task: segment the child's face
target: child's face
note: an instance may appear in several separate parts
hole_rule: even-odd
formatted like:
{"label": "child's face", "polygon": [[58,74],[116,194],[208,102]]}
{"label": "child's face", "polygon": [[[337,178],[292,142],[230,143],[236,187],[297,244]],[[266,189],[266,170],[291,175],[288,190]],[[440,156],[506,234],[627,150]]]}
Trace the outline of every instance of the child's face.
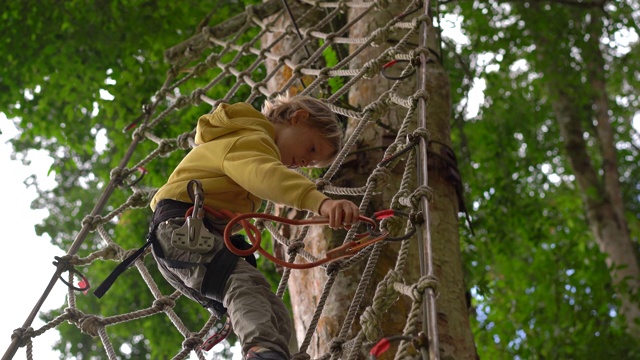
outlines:
{"label": "child's face", "polygon": [[305,115],[295,116],[289,122],[276,124],[276,144],[280,150],[282,163],[289,168],[306,167],[315,167],[330,160],[335,152],[332,145],[317,130],[312,128],[305,124],[305,121],[308,116],[305,111]]}

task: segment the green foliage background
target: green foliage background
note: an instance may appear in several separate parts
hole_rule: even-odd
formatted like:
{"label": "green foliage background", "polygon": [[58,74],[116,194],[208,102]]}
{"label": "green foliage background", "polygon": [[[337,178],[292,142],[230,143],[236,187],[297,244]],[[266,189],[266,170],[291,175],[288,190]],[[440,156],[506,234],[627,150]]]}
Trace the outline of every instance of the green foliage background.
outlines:
{"label": "green foliage background", "polygon": [[[639,205],[638,133],[631,127],[631,120],[638,112],[638,42],[634,43],[623,56],[613,44],[616,30],[631,29],[638,35],[638,8],[630,2],[604,2],[602,6],[569,1],[523,2],[451,2],[441,9],[441,15],[457,14],[463,17],[462,28],[469,42],[453,51],[454,44],[447,46],[447,63],[452,81],[455,115],[453,136],[475,225],[476,235],[472,236],[464,229],[463,249],[467,282],[471,286],[476,311],[473,324],[479,355],[489,359],[576,359],[593,358],[640,359],[638,338],[625,333],[622,322],[616,311],[618,304],[604,258],[589,230],[579,192],[566,157],[553,113],[549,86],[561,86],[579,101],[588,137],[595,138],[595,128],[590,124],[592,91],[587,80],[589,67],[599,60],[604,63],[615,139],[618,144],[618,162],[633,242],[638,250],[640,210]],[[485,101],[477,116],[465,120],[464,105],[474,77],[486,80]],[[590,19],[604,19],[602,39],[590,39],[585,28]],[[590,153],[597,169],[603,168],[596,143],[592,139]],[[587,42],[599,40],[605,58],[598,59]],[[546,47],[540,46],[541,38],[548,42]]]}
{"label": "green foliage background", "polygon": [[[591,358],[640,359],[638,338],[627,334],[616,311],[618,305],[604,259],[590,234],[572,175],[563,152],[548,93],[549,83],[562,84],[583,101],[587,119],[590,90],[583,80],[591,59],[584,29],[585,19],[596,16],[604,18],[601,46],[605,49],[606,78],[617,143],[633,144],[631,122],[638,109],[640,47],[636,41],[624,55],[617,55],[611,43],[617,30],[633,28],[638,35],[638,7],[631,0],[590,7],[587,2],[549,1],[533,8],[530,1],[447,1],[438,7],[442,27],[446,26],[445,15],[457,14],[463,18],[462,29],[469,41],[465,44],[443,43],[444,57],[453,89],[453,140],[465,185],[466,201],[474,221],[475,236],[461,227],[465,268],[475,310],[472,325],[481,359],[572,359]],[[131,141],[131,134],[121,130],[142,114],[142,108],[162,85],[168,66],[163,60],[163,51],[192,35],[208,13],[214,25],[243,10],[247,2],[231,1],[216,3],[185,1],[102,0],[98,1],[31,2],[15,1],[4,4],[0,37],[0,110],[17,122],[23,133],[13,141],[16,157],[24,159],[28,149],[44,149],[52,155],[57,188],[41,192],[31,206],[50,210],[50,216],[35,229],[40,234],[47,233],[63,250],[69,247],[95,203],[103,188]],[[177,351],[182,339],[166,316],[155,316],[108,329],[115,348],[126,345],[132,349],[128,359],[167,359]],[[85,312],[108,316],[148,307],[153,297],[139,276],[124,274],[101,301],[89,296],[81,298]],[[629,225],[637,249],[640,230],[639,150],[636,144],[619,148],[619,164]],[[147,209],[124,213],[110,229],[112,237],[125,248],[136,248],[143,243],[150,214]],[[57,347],[65,358],[103,358],[102,344],[65,323],[59,327],[63,340]],[[181,110],[155,130],[158,136],[172,137],[191,130],[198,116],[211,110],[206,104]],[[150,163],[143,185],[156,188],[166,179],[182,154],[178,152]],[[485,101],[476,117],[467,118],[464,111],[474,77],[486,80]],[[184,321],[194,328],[202,324],[208,313],[181,298]],[[98,262],[85,271],[94,285],[111,271],[116,263]],[[122,189],[109,198],[108,210],[122,203],[131,192]],[[131,162],[135,163],[155,148],[155,144],[142,142]],[[81,256],[96,250],[101,242],[95,235],[78,251]],[[545,72],[558,65],[566,66],[561,78],[551,79]],[[553,53],[544,53],[534,45],[541,38],[548,39]],[[105,135],[108,141],[103,152],[96,151],[96,134]],[[153,274],[165,294],[174,291],[157,273]],[[328,64],[338,62],[336,53],[328,49],[324,57]],[[194,88],[206,82],[216,69],[193,81]],[[227,89],[214,88],[208,96],[222,97]],[[61,309],[42,315],[48,321],[60,313]],[[343,79],[335,78],[328,85],[341,88]],[[275,287],[279,276],[272,270],[269,276]],[[517,71],[511,69],[525,59],[527,66]],[[556,174],[561,181],[551,181],[549,174]]]}

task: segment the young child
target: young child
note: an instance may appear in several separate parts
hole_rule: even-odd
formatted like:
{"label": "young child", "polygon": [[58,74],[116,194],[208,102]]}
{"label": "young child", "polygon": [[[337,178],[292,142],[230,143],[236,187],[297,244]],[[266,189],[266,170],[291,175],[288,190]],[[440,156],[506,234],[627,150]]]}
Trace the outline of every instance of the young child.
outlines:
{"label": "young child", "polygon": [[314,98],[301,96],[291,97],[281,96],[265,103],[261,113],[247,103],[221,104],[213,113],[200,117],[195,138],[197,146],[188,153],[155,195],[151,203],[154,213],[151,236],[155,236],[153,252],[162,274],[171,284],[190,298],[219,315],[227,311],[234,331],[241,342],[245,359],[290,359],[289,342],[292,331],[292,322],[284,303],[271,290],[266,278],[253,265],[227,251],[221,235],[227,222],[207,216],[204,224],[214,236],[213,248],[205,253],[176,248],[171,241],[173,232],[183,226],[185,211],[194,204],[187,190],[191,180],[199,180],[202,185],[205,205],[216,210],[226,209],[234,213],[258,212],[263,199],[329,217],[329,226],[336,228],[357,222],[360,209],[348,200],[332,200],[317,190],[314,183],[291,169],[299,167],[318,167],[328,165],[342,145],[342,132],[335,115],[323,102]]}

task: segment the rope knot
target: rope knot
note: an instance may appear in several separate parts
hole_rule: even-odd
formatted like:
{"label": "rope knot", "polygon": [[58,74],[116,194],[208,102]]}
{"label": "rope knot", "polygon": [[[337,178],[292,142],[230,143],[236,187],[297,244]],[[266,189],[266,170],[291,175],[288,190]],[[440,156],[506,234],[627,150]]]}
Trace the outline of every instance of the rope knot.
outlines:
{"label": "rope knot", "polygon": [[401,205],[406,208],[410,208],[411,207],[410,202],[408,199],[410,195],[410,193],[408,189],[400,189],[396,194],[394,197],[394,201],[396,201]]}
{"label": "rope knot", "polygon": [[160,156],[166,157],[167,155],[175,149],[175,145],[174,147],[175,142],[173,140],[165,139],[164,139],[159,142],[157,150]]}
{"label": "rope knot", "polygon": [[104,326],[104,322],[102,318],[94,315],[85,315],[79,320],[77,325],[82,332],[94,337],[98,336],[98,332],[100,328]]}
{"label": "rope knot", "polygon": [[198,54],[198,52],[194,50],[193,46],[191,45],[189,46],[187,46],[184,51],[184,57],[190,59],[197,56]]}
{"label": "rope knot", "polygon": [[260,82],[256,82],[252,87],[252,91],[255,92],[261,92],[261,88],[267,89],[267,86],[265,82],[261,81]]}
{"label": "rope knot", "polygon": [[374,186],[372,191],[379,193],[383,191],[388,185],[391,178],[391,172],[389,168],[383,167],[377,167],[370,176],[370,180],[371,180]]}
{"label": "rope knot", "polygon": [[136,190],[127,200],[127,202],[131,207],[136,208],[142,208],[147,206],[149,200],[148,197],[148,193],[143,191],[140,191]]}
{"label": "rope knot", "polygon": [[429,202],[433,199],[433,191],[430,187],[426,186],[420,186],[410,195],[410,199],[409,200],[411,204],[411,206],[415,209],[419,209],[419,207],[420,201],[422,197],[426,197]]}
{"label": "rope knot", "polygon": [[425,222],[424,218],[423,213],[419,211],[417,212],[412,211],[409,215],[409,220],[413,227],[417,226],[415,225],[420,225],[424,223]]}
{"label": "rope knot", "polygon": [[253,20],[253,19],[257,18],[254,5],[247,5],[245,8],[245,12],[247,20],[247,23],[249,19]]}
{"label": "rope knot", "polygon": [[165,296],[155,300],[153,303],[153,307],[156,308],[160,309],[164,311],[168,309],[173,308],[175,305],[175,301],[174,299],[170,297]]}
{"label": "rope knot", "polygon": [[325,67],[321,69],[317,76],[318,76],[318,78],[326,79],[330,78],[329,73],[331,70],[330,68],[326,67]]}
{"label": "rope knot", "polygon": [[190,148],[189,139],[191,138],[191,134],[192,133],[188,132],[182,134],[177,137],[175,145],[180,149],[185,150],[191,149]]}
{"label": "rope knot", "polygon": [[332,43],[334,42],[335,38],[339,37],[337,33],[328,33],[325,38],[325,42]]}
{"label": "rope knot", "polygon": [[213,38],[211,37],[215,38],[215,37],[212,32],[210,27],[208,26],[202,26],[201,31],[201,33],[206,39]]}
{"label": "rope knot", "polygon": [[401,234],[402,230],[406,228],[406,220],[396,216],[387,218],[380,220],[380,228],[389,232],[389,234],[396,235]]}
{"label": "rope knot", "polygon": [[121,260],[125,258],[119,256],[121,247],[118,245],[114,243],[109,243],[106,247],[102,249],[101,253],[101,257],[105,260],[110,260],[117,259]]}
{"label": "rope knot", "polygon": [[287,253],[289,255],[297,254],[300,249],[304,249],[305,245],[302,241],[298,241],[294,242],[288,246]]}
{"label": "rope knot", "polygon": [[68,315],[67,318],[68,321],[73,323],[77,323],[80,319],[84,317],[84,313],[80,310],[76,308],[71,308],[69,307],[65,309],[65,313]]}
{"label": "rope knot", "polygon": [[265,224],[265,219],[257,219],[254,224],[258,230],[263,231],[264,231],[266,227]]}
{"label": "rope knot", "polygon": [[139,250],[137,249],[129,249],[131,250],[123,251],[119,251],[118,256],[117,254],[117,259],[121,261],[125,260],[127,258],[132,255]]}
{"label": "rope knot", "polygon": [[311,33],[314,31],[317,31],[317,28],[312,26],[304,30],[304,32],[303,41],[304,39],[308,39],[313,36],[312,35]]}
{"label": "rope knot", "polygon": [[367,113],[370,114],[370,121],[374,121],[379,119],[388,113],[389,107],[387,103],[379,101],[375,101],[368,105],[364,108],[363,112],[366,116]]}
{"label": "rope knot", "polygon": [[432,275],[424,276],[419,279],[419,281],[411,286],[411,293],[412,299],[416,301],[421,300],[423,296],[426,289],[430,288],[437,292],[438,286],[438,281],[436,277]]}
{"label": "rope knot", "polygon": [[373,306],[380,311],[387,309],[392,306],[399,296],[399,295],[394,286],[395,283],[404,283],[403,279],[400,273],[394,270],[392,270],[387,273],[385,277],[378,285],[376,292],[380,292],[381,296],[374,300]]}
{"label": "rope knot", "polygon": [[429,28],[432,24],[431,23],[431,16],[429,15],[422,14],[411,20],[413,21],[411,22],[413,27],[418,27],[420,26],[422,22],[426,22],[426,24]]}
{"label": "rope knot", "polygon": [[27,327],[29,328],[19,328],[14,330],[11,336],[11,340],[17,339],[15,338],[19,339],[19,344],[18,342],[19,347],[24,347],[34,335],[35,333],[34,329],[31,327]]}
{"label": "rope knot", "polygon": [[291,59],[292,58],[288,55],[283,55],[279,57],[278,60],[277,60],[279,64],[286,65],[286,61]]}
{"label": "rope knot", "polygon": [[376,47],[380,46],[388,40],[388,37],[390,33],[389,29],[385,28],[379,28],[373,32],[371,36],[372,42],[371,46]]}
{"label": "rope knot", "polygon": [[428,101],[429,97],[429,93],[425,90],[418,90],[411,96],[408,99],[415,107],[420,99],[425,99],[423,100]]}
{"label": "rope knot", "polygon": [[179,109],[189,105],[190,101],[190,98],[186,96],[179,96],[175,101],[174,105],[176,109]]}
{"label": "rope knot", "polygon": [[367,307],[361,316],[360,320],[366,338],[370,341],[375,341],[383,336],[382,330],[382,325],[379,317],[375,309],[371,307]]}
{"label": "rope knot", "polygon": [[125,171],[125,169],[121,167],[115,167],[117,168],[113,168],[110,173],[110,178],[113,179],[120,179]]}
{"label": "rope knot", "polygon": [[326,187],[330,185],[330,181],[329,181],[325,179],[319,179],[315,181],[317,190],[320,191],[324,190],[325,188]]}
{"label": "rope knot", "polygon": [[342,353],[343,347],[345,340],[339,337],[335,337],[331,342],[329,346],[330,352],[335,354],[339,354]]}
{"label": "rope knot", "polygon": [[341,260],[335,260],[337,261],[333,261],[327,265],[326,270],[326,274],[329,276],[331,276],[336,273],[340,271],[342,267],[343,261]]}
{"label": "rope knot", "polygon": [[[346,2],[348,1],[339,1],[337,4],[336,11],[343,14],[347,13],[350,9],[349,4]],[[314,2],[314,7],[319,7],[319,2]]]}
{"label": "rope knot", "polygon": [[190,103],[194,105],[198,105],[199,104],[202,102],[201,96],[204,95],[205,95],[205,91],[201,88],[197,88],[199,89],[195,89],[191,94],[189,98]]}
{"label": "rope knot", "polygon": [[302,70],[303,69],[305,68],[304,64],[297,64],[292,70],[292,76],[293,74],[296,78],[300,78],[303,77]]}
{"label": "rope knot", "polygon": [[196,77],[201,75],[210,67],[205,63],[207,62],[203,62],[198,64],[193,68],[191,69],[191,73]]}
{"label": "rope knot", "polygon": [[365,74],[362,76],[366,79],[370,79],[373,78],[379,74],[382,69],[383,66],[382,62],[378,59],[375,59],[368,61],[363,67],[361,71]]}
{"label": "rope knot", "polygon": [[76,255],[65,255],[61,256],[57,256],[53,257],[55,258],[56,262],[53,263],[64,271],[68,271],[72,269],[75,264],[76,266],[79,262],[80,264],[79,257]]}
{"label": "rope knot", "polygon": [[183,349],[188,349],[193,350],[197,348],[203,342],[202,338],[196,335],[192,334],[192,335],[186,338],[185,339],[182,343]]}
{"label": "rope knot", "polygon": [[428,141],[430,140],[430,131],[425,128],[420,127],[420,128],[415,129],[412,134],[415,137],[421,137]]}
{"label": "rope knot", "polygon": [[103,218],[99,215],[98,215],[90,216],[92,215],[88,215],[83,218],[82,225],[85,226],[89,226],[91,231],[95,230],[96,226],[100,224]]}
{"label": "rope knot", "polygon": [[125,168],[121,168],[116,172],[111,173],[115,175],[117,173],[119,174],[116,178],[118,181],[118,187],[123,188],[131,188],[141,180],[145,173],[140,174],[132,179],[131,179],[133,174],[139,171],[138,167],[135,169]]}
{"label": "rope knot", "polygon": [[149,127],[146,123],[143,123],[139,124],[137,129],[132,133],[132,140],[141,141],[146,137],[145,134]]}

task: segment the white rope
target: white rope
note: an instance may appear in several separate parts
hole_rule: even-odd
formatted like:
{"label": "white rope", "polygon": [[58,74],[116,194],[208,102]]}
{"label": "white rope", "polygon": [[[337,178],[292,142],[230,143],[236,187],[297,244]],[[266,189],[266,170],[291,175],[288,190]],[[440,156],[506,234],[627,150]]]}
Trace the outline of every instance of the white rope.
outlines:
{"label": "white rope", "polygon": [[[363,80],[379,77],[386,63],[393,59],[412,61],[420,49],[411,49],[409,39],[415,36],[421,23],[397,16],[366,37],[348,38],[348,30],[368,15],[387,7],[387,1],[364,2],[354,1],[333,2],[302,0],[307,4],[327,10],[327,16],[319,22],[300,29],[304,36],[290,48],[290,54],[278,54],[275,47],[293,36],[291,30],[276,26],[274,21],[283,17],[283,12],[271,19],[259,19],[247,8],[247,20],[231,38],[218,38],[204,27],[202,41],[197,47],[205,55],[202,60],[186,69],[176,64],[167,74],[167,79],[145,111],[132,135],[132,148],[140,141],[149,140],[158,146],[130,169],[117,168],[112,171],[113,182],[123,182],[153,160],[177,150],[195,147],[193,131],[167,139],[155,135],[153,130],[158,124],[168,121],[176,110],[204,102],[214,107],[221,102],[229,102],[242,86],[250,89],[249,102],[260,96],[274,96],[274,92],[268,90],[267,83],[285,68],[293,74],[277,93],[285,93],[298,84],[303,77],[311,79],[301,94],[324,91],[331,78],[341,78],[345,84],[327,97],[328,106],[336,113],[350,118],[356,124],[345,145],[320,181],[324,192],[338,195],[362,196],[361,210],[366,210],[374,195],[385,189],[388,179],[385,166],[395,166],[401,159],[381,167],[369,177],[365,186],[349,188],[332,185],[331,180],[343,165],[367,128],[385,119],[391,106],[400,106],[408,110],[393,144],[387,148],[380,162],[411,145],[406,140],[410,128],[415,126],[415,99],[424,95],[417,91],[409,98],[398,95],[397,91],[402,88],[404,79],[392,80],[390,89],[361,110],[344,107],[339,101],[351,88],[357,88]],[[378,285],[371,306],[362,311],[361,306],[377,262],[378,256],[384,245],[380,243],[366,249],[341,264],[326,266],[329,276],[295,359],[309,358],[306,353],[324,305],[338,274],[359,261],[368,260],[345,320],[334,344],[320,359],[337,358],[348,349],[348,359],[355,359],[362,350],[365,340],[374,341],[383,335],[378,332],[382,314],[399,296],[409,296],[418,309],[423,299],[411,291],[404,295],[397,288],[412,287],[400,280],[407,257],[408,242],[404,242],[398,254],[396,265]],[[81,313],[74,290],[69,291],[68,310],[61,319],[55,319],[38,331],[16,331],[14,336],[27,346],[27,355],[31,359],[31,339],[67,320],[100,338],[109,359],[117,358],[105,327],[160,313],[165,313],[185,339],[174,358],[185,358],[193,351],[199,359],[205,359],[197,346],[216,320],[211,317],[199,331],[190,331],[173,309],[176,299],[181,295],[178,291],[168,296],[163,295],[140,257],[134,264],[156,300],[146,309],[105,318]],[[105,228],[123,213],[135,208],[145,208],[156,189],[143,190],[134,185],[134,193],[122,204],[105,216],[86,216],[84,226],[97,230],[106,245],[87,258],[72,260],[78,266],[109,258],[122,258],[127,252],[112,239]],[[307,228],[301,230],[299,238],[285,238],[273,224],[266,223],[263,228],[271,233],[273,239],[295,250],[288,255],[291,262],[299,256],[307,261],[316,261],[319,257],[296,245],[307,235]],[[409,181],[415,174],[415,156],[409,155],[399,191],[392,198],[391,207],[412,206],[412,202],[403,201],[411,192]],[[349,7],[362,11],[336,32],[330,33],[322,28]],[[351,50],[332,67],[322,67],[323,52],[330,47],[349,45]],[[389,46],[378,58],[371,59],[360,68],[349,68],[350,61],[372,46]],[[215,99],[206,94],[228,78],[234,78],[234,84],[223,98]],[[212,75],[210,80],[202,87],[181,96],[180,88],[194,79]],[[404,334],[408,336],[415,330],[417,311],[412,310],[408,316]],[[358,334],[349,335],[353,322],[360,312],[362,329]],[[239,42],[242,35],[257,27],[259,34],[246,43]],[[283,32],[267,44],[259,44],[266,32]],[[282,297],[290,272],[287,268],[277,292]],[[407,77],[414,69],[410,62],[402,69],[401,77]],[[393,34],[401,38],[393,46],[387,45],[386,39]],[[310,54],[297,58],[289,55],[315,48]],[[356,234],[354,227],[348,231],[344,241],[349,242]],[[268,60],[277,62],[268,73],[263,65]],[[406,356],[407,344],[403,343],[397,356]],[[183,59],[191,59],[193,55],[187,48]],[[417,1],[409,4],[405,12],[417,5]],[[298,18],[303,25],[307,12]],[[207,55],[208,48],[217,50]],[[186,62],[177,60],[171,63],[178,64]],[[406,228],[413,225],[405,221]],[[267,209],[274,209],[271,203]]]}

